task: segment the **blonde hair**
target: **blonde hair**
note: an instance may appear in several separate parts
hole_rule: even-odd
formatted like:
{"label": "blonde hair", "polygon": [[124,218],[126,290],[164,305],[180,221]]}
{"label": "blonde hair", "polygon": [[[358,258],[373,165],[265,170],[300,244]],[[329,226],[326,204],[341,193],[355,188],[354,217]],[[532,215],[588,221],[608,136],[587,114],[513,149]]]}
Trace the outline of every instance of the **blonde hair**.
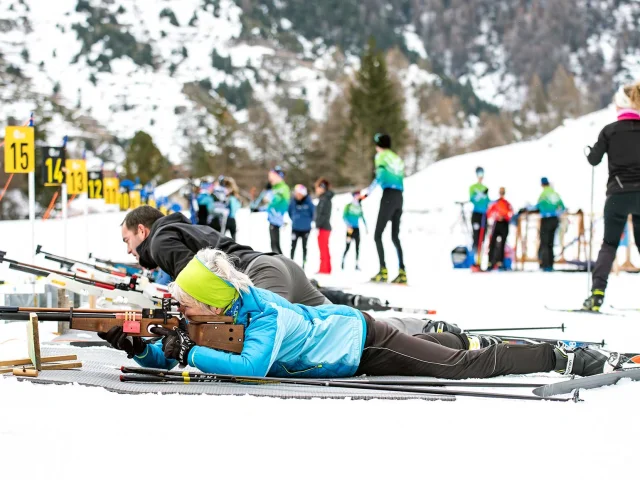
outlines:
{"label": "blonde hair", "polygon": [[[249,291],[249,287],[253,285],[249,277],[235,268],[231,259],[226,253],[220,250],[211,248],[206,248],[199,251],[196,256],[207,268],[217,276],[230,284],[237,291],[241,293]],[[205,304],[195,299],[181,288],[176,282],[172,282],[168,287],[172,297],[182,305],[188,307],[200,307],[214,314],[215,314],[216,307]]]}
{"label": "blonde hair", "polygon": [[227,186],[230,190],[232,195],[239,197],[239,189],[236,182],[234,178],[230,177],[225,177],[225,186]]}
{"label": "blonde hair", "polygon": [[619,108],[630,109],[640,111],[640,82],[634,84],[626,85],[622,86],[614,96],[614,102]]}

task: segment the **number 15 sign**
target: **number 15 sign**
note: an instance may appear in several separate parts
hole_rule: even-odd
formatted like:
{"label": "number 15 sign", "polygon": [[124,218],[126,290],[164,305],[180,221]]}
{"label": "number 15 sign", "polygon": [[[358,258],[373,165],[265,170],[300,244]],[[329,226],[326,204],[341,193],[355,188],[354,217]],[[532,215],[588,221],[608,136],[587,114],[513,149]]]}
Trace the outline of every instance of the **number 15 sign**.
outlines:
{"label": "number 15 sign", "polygon": [[35,171],[34,127],[18,127],[10,126],[6,127],[5,146],[5,173],[29,173]]}

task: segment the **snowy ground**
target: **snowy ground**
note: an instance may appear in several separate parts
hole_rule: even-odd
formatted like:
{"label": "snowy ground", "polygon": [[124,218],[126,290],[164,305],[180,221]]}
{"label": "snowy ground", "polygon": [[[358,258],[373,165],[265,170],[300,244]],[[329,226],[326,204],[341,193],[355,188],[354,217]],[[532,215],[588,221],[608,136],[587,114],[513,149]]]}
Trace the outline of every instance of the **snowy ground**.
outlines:
{"label": "snowy ground", "polygon": [[[622,382],[617,386],[582,392],[583,404],[492,400],[459,398],[456,402],[315,400],[283,400],[266,398],[157,395],[126,396],[80,386],[41,386],[0,378],[0,478],[24,479],[139,478],[149,474],[167,479],[202,474],[248,478],[424,478],[435,474],[437,478],[539,478],[550,474],[586,478],[629,476],[637,446],[625,439],[640,426],[640,422],[633,412],[640,401],[640,383]],[[334,202],[334,231],[331,238],[334,272],[331,276],[316,276],[321,283],[348,288],[352,291],[382,297],[394,304],[437,309],[437,317],[470,328],[567,325],[567,332],[543,331],[538,336],[607,342],[609,350],[640,351],[640,312],[601,317],[548,311],[544,305],[578,308],[587,293],[587,274],[526,272],[474,274],[450,268],[449,251],[459,243],[459,233],[449,231],[456,218],[455,209],[405,215],[401,232],[408,268],[410,287],[378,286],[365,283],[378,268],[372,233],[363,237],[361,272],[354,272],[352,251],[345,271],[339,270],[345,230],[338,218],[346,199],[338,196]],[[115,259],[127,260],[119,229],[122,212],[92,216],[86,231],[82,217],[71,219],[66,254],[85,259],[88,251]],[[471,179],[455,177],[451,170],[466,164],[472,174],[476,158],[431,168],[407,182],[410,210],[429,207],[417,201],[421,193],[430,198],[429,186],[439,177],[462,200]],[[611,278],[606,300],[609,305],[640,308],[640,275],[622,274]],[[30,232],[26,222],[3,222],[0,246],[12,258],[31,260],[26,240]],[[240,212],[238,240],[263,250],[268,248],[267,226],[263,215]],[[22,356],[25,347],[23,325],[0,325],[0,359]],[[65,251],[61,223],[39,221],[35,239],[53,253]],[[500,174],[515,193],[539,173],[525,179],[515,164]],[[584,208],[584,185],[567,183],[563,190],[577,203],[574,208]],[[317,271],[318,248],[313,236],[310,242],[308,274]],[[390,275],[396,275],[395,255],[387,230],[386,245]],[[373,231],[377,199],[368,199],[365,210]],[[283,249],[288,253],[288,226],[282,234]],[[559,166],[553,178],[570,178]],[[490,172],[491,156],[485,153],[483,163]],[[4,266],[0,266],[0,278],[9,278]],[[595,205],[601,205],[602,188]],[[496,159],[506,154],[498,149]]]}

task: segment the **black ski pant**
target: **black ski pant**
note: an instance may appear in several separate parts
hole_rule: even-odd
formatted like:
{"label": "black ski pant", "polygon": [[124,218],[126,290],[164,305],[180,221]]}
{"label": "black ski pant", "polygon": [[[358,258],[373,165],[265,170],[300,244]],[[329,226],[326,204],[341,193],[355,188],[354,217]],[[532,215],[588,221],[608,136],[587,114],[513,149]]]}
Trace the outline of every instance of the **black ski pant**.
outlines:
{"label": "black ski pant", "polygon": [[[235,218],[227,218],[223,226],[224,218],[219,216],[215,216],[212,220],[210,227],[224,235],[225,235],[227,231],[230,233],[232,239],[235,240],[236,234],[236,222]],[[221,230],[224,228],[224,232]]]}
{"label": "black ski pant", "polygon": [[237,226],[236,219],[234,218],[228,218],[227,221],[226,228],[229,232],[231,236],[231,237],[234,241],[236,240]]}
{"label": "black ski pant", "polygon": [[307,248],[308,238],[310,234],[310,231],[303,231],[293,230],[292,235],[291,252],[290,256],[293,261],[298,241],[298,240],[302,240],[303,260],[303,265],[307,264],[306,263],[307,255]]}
{"label": "black ski pant", "polygon": [[348,228],[346,238],[346,245],[344,253],[342,262],[344,267],[344,261],[352,243],[355,243],[356,263],[357,263],[359,259],[360,243],[360,228]]}
{"label": "black ski pant", "polygon": [[474,253],[477,252],[479,245],[481,232],[486,226],[486,221],[484,213],[477,212],[473,212],[471,217],[471,221],[473,234],[473,249]]}
{"label": "black ski pant", "polygon": [[385,323],[376,321],[365,313],[367,329],[365,344],[359,367],[356,375],[385,375],[430,376],[449,379],[482,378],[511,374],[522,374],[553,371],[555,367],[554,347],[550,344],[522,345],[498,344],[484,349],[469,351],[469,343],[465,335],[448,333],[408,335]]}
{"label": "black ski pant", "polygon": [[271,246],[271,250],[273,253],[282,254],[282,251],[280,245],[280,227],[275,225],[270,224],[269,229]]}
{"label": "black ski pant", "polygon": [[593,272],[593,290],[606,290],[609,275],[616,257],[617,249],[629,215],[632,214],[632,220],[634,236],[636,240],[636,245],[640,252],[640,192],[626,192],[613,194],[607,198],[604,210],[604,223],[605,227],[603,243],[599,252],[598,257]]}
{"label": "black ski pant", "polygon": [[400,227],[403,205],[403,192],[399,190],[388,188],[383,191],[374,237],[379,258],[380,268],[386,268],[382,236],[388,222],[391,221],[392,235],[392,240],[397,251],[399,266],[400,269],[405,269],[402,249],[399,237]]}
{"label": "black ski pant", "polygon": [[492,266],[504,262],[504,257],[506,242],[509,231],[509,222],[505,221],[496,221],[494,224],[493,230],[490,241],[489,250],[489,264]]}
{"label": "black ski pant", "polygon": [[553,249],[554,245],[555,234],[559,224],[559,220],[558,217],[546,217],[541,219],[539,255],[540,264],[542,268],[552,268],[554,263],[554,253]]}

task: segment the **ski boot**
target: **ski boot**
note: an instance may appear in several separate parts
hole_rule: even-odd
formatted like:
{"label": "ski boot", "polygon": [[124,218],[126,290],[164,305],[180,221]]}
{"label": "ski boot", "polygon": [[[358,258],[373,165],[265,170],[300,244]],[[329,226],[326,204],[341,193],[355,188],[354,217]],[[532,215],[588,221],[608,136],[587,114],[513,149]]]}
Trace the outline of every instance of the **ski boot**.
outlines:
{"label": "ski boot", "polygon": [[594,289],[590,297],[584,301],[582,309],[588,311],[599,312],[604,300],[604,291],[600,290]]}
{"label": "ski boot", "polygon": [[503,343],[501,338],[496,336],[477,334],[479,335],[464,334],[467,336],[469,343],[469,350],[476,350],[486,348],[493,345],[498,345]]}
{"label": "ski boot", "polygon": [[370,279],[371,282],[378,283],[386,283],[388,280],[388,272],[386,268],[387,267],[384,267],[380,269],[380,270],[375,276]]}
{"label": "ski boot", "polygon": [[572,350],[556,346],[554,349],[556,360],[556,366],[555,371],[566,375],[572,375],[589,376],[604,373],[608,373],[620,369],[622,365],[626,360],[626,357],[616,352],[610,352],[603,350],[584,348],[580,348]]}
{"label": "ski boot", "polygon": [[443,333],[448,332],[453,333],[460,334],[464,331],[455,324],[451,324],[443,321],[428,320],[427,324],[423,328],[423,333]]}
{"label": "ski boot", "polygon": [[406,271],[404,269],[400,269],[397,277],[390,282],[393,284],[406,285],[407,283]]}
{"label": "ski boot", "polygon": [[353,307],[362,310],[385,311],[390,308],[383,304],[381,300],[377,298],[372,297],[368,297],[360,295],[355,295],[352,300]]}

